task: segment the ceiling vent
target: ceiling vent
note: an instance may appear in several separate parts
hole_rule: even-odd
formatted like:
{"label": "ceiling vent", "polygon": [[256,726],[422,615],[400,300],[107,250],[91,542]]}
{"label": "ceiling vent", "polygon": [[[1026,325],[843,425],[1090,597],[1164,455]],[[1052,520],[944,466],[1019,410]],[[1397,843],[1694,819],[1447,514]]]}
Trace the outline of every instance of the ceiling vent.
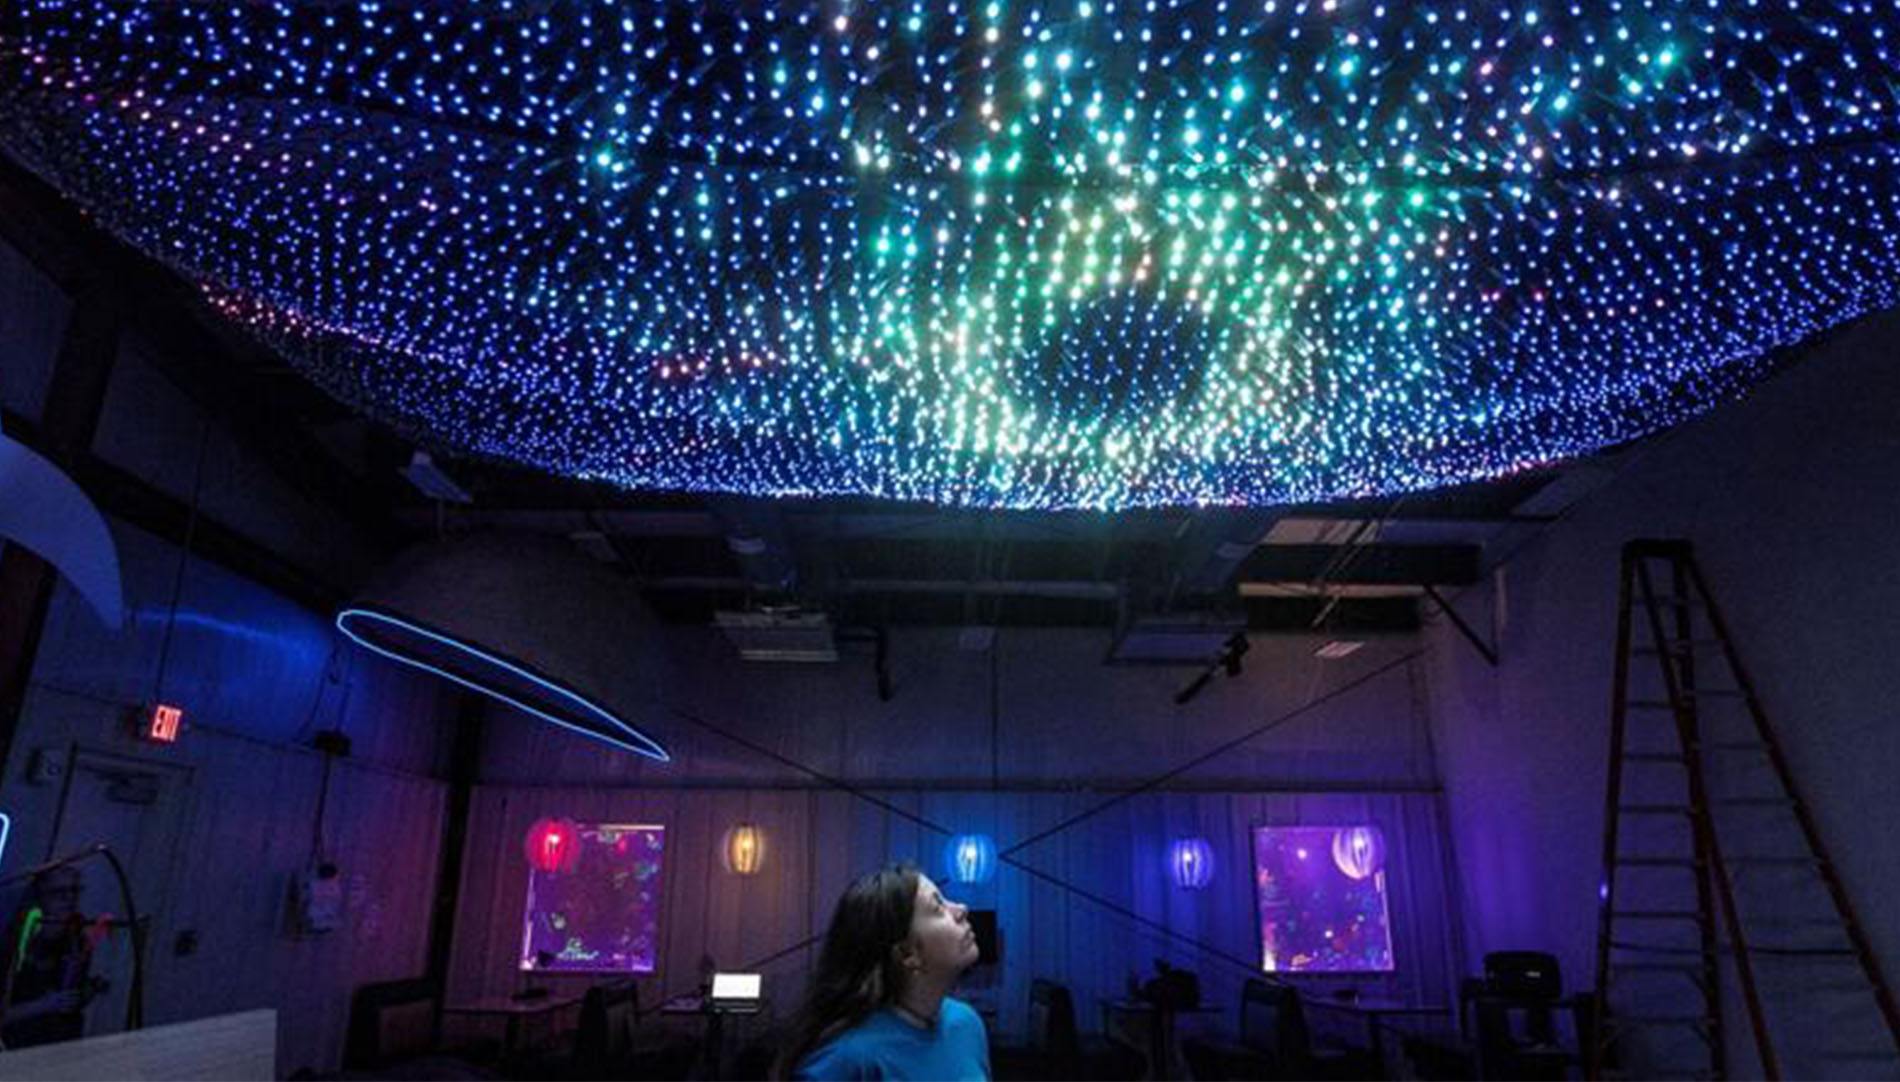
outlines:
{"label": "ceiling vent", "polygon": [[761,611],[715,611],[715,622],[745,661],[827,663],[837,661],[838,656],[833,629],[825,612]]}

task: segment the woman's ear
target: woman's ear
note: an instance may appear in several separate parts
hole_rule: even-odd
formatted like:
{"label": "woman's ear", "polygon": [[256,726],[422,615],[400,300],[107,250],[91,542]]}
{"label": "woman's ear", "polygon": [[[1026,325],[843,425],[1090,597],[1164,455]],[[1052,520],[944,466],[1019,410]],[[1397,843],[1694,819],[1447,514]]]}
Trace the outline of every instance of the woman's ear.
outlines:
{"label": "woman's ear", "polygon": [[914,972],[922,967],[922,958],[919,952],[906,940],[893,945],[892,950],[894,958],[902,968]]}

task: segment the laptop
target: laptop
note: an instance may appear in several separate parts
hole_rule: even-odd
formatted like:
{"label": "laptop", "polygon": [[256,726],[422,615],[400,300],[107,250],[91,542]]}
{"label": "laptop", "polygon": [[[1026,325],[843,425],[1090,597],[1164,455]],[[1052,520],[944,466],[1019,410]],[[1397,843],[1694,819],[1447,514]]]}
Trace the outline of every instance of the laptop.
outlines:
{"label": "laptop", "polygon": [[707,1009],[722,1013],[754,1013],[762,1008],[762,973],[729,973],[717,972],[713,975],[710,991],[707,997]]}

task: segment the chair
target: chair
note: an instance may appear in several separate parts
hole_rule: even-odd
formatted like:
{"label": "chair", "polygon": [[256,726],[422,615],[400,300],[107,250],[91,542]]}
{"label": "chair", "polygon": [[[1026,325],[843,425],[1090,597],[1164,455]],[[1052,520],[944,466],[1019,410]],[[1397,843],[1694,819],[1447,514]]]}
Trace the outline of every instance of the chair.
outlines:
{"label": "chair", "polygon": [[630,982],[615,982],[590,988],[583,997],[576,1030],[572,1064],[574,1078],[620,1078],[622,1069],[631,1058],[638,1007],[637,988]]}
{"label": "chair", "polygon": [[1137,1079],[1147,1072],[1147,1056],[1124,1044],[1094,1036],[1083,1037],[1078,1031],[1072,997],[1066,986],[1044,979],[1032,980],[1030,995],[1029,1029],[1040,1064],[1039,1076],[1054,1079]]}
{"label": "chair", "polygon": [[1466,1024],[1476,1023],[1475,1045],[1477,1074],[1480,1079],[1563,1079],[1581,1057],[1564,1045],[1557,1027],[1557,1013],[1577,1005],[1563,999],[1559,961],[1549,953],[1529,951],[1503,951],[1485,955],[1485,979],[1464,981],[1461,987],[1461,1012]]}
{"label": "chair", "polygon": [[435,1051],[439,1034],[439,998],[433,982],[418,978],[376,983],[359,987],[352,997],[343,1066],[355,1069],[374,1069],[430,1055]]}
{"label": "chair", "polygon": [[1298,991],[1291,986],[1252,978],[1243,986],[1238,1021],[1238,1041],[1196,1037],[1183,1041],[1183,1054],[1196,1080],[1231,1079],[1368,1078],[1378,1074],[1378,1064],[1372,1055],[1316,1056],[1312,1054],[1310,1033]]}
{"label": "chair", "polygon": [[346,1078],[399,1078],[421,1080],[475,1080],[495,1078],[494,1074],[472,1062],[473,1051],[445,1052],[440,1048],[440,1005],[437,987],[427,979],[417,978],[375,983],[359,987],[352,995],[342,1074]]}
{"label": "chair", "polygon": [[648,1039],[640,1032],[638,990],[630,980],[593,986],[585,994],[581,1004],[571,1064],[571,1077],[581,1079],[684,1078],[691,1069],[698,1054],[696,1042],[680,1039]]}

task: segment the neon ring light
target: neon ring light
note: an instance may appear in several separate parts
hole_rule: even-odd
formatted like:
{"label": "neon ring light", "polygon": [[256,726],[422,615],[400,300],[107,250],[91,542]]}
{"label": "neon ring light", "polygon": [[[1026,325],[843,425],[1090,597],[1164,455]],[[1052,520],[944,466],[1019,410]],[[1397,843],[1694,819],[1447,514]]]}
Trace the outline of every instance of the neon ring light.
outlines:
{"label": "neon ring light", "polygon": [[663,763],[671,758],[658,741],[584,694],[482,646],[433,630],[403,617],[364,608],[348,608],[338,614],[335,626],[353,641],[382,656],[440,676],[568,730]]}

